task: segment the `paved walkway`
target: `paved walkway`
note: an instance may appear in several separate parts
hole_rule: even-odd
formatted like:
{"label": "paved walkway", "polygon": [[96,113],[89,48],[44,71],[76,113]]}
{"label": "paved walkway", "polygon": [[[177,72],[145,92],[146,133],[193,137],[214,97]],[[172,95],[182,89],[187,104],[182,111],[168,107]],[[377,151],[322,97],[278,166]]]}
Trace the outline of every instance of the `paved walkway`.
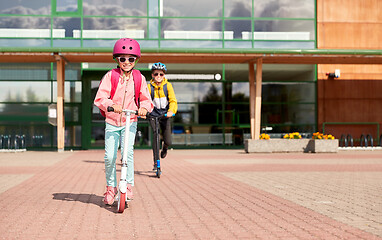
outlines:
{"label": "paved walkway", "polygon": [[136,150],[135,156],[136,174],[135,198],[123,214],[116,213],[116,206],[109,207],[102,204],[102,196],[105,189],[103,151],[50,152],[0,153],[0,239],[7,239],[382,239],[382,151],[366,152],[342,152],[335,154],[245,154],[243,150],[171,150],[162,164],[164,169],[161,179],[156,178],[152,171],[151,150]]}

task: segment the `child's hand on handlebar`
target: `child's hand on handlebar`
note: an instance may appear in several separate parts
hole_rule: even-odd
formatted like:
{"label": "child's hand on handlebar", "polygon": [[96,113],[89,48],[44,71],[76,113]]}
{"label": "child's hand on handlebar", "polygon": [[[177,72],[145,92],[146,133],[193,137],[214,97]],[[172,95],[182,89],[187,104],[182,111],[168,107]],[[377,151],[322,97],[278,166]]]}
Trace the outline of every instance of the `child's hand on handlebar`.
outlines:
{"label": "child's hand on handlebar", "polygon": [[112,105],[113,109],[114,107],[114,112],[117,113],[122,113],[122,109],[123,110],[121,105]]}
{"label": "child's hand on handlebar", "polygon": [[167,118],[169,118],[175,115],[172,111],[168,111],[166,115]]}
{"label": "child's hand on handlebar", "polygon": [[141,107],[142,108],[139,108],[138,112],[138,116],[139,116],[144,119],[146,119],[146,116],[148,112],[145,108]]}

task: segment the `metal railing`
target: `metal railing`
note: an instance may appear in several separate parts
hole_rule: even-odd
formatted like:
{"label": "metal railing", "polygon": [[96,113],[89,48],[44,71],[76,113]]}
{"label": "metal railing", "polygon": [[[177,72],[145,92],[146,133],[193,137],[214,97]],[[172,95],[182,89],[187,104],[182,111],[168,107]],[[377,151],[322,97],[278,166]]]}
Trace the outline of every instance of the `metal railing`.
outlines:
{"label": "metal railing", "polygon": [[197,134],[172,134],[172,139],[173,145],[202,145],[223,144],[233,144],[233,137],[232,133],[225,133],[223,137],[223,133],[199,133]]}
{"label": "metal railing", "polygon": [[354,141],[352,135],[350,134],[344,135],[346,134],[342,134],[339,142],[340,147],[348,147],[350,143],[350,147],[354,147]]}
{"label": "metal railing", "polygon": [[350,134],[342,134],[340,139],[339,142],[339,146],[342,147],[354,147],[354,141],[359,141],[359,146],[363,148],[372,147],[382,147],[382,133],[379,137],[379,140],[378,138],[374,139],[372,135],[373,134],[361,134],[360,138],[358,139],[353,139],[352,135]]}
{"label": "metal railing", "polygon": [[24,151],[26,150],[26,144],[25,135],[0,135],[0,151],[15,151],[19,150]]}

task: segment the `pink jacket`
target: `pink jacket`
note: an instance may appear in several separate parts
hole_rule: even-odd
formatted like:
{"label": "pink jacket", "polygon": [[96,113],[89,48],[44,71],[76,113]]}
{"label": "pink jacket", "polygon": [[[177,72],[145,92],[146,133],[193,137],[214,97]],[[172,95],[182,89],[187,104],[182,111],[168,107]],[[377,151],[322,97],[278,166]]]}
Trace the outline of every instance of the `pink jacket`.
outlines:
{"label": "pink jacket", "polygon": [[[107,107],[111,106],[115,104],[121,105],[123,109],[138,110],[138,108],[134,100],[134,85],[133,76],[131,73],[129,80],[125,75],[120,75],[118,85],[114,95],[113,99],[109,99],[110,95],[111,87],[111,70],[104,75],[104,76],[97,92],[94,102],[95,105],[106,113],[106,117],[105,121],[110,124],[116,126],[124,126],[126,122],[126,118],[125,114],[120,114],[112,112],[107,112]],[[150,113],[153,109],[153,105],[149,91],[147,87],[146,80],[142,74],[142,81],[140,94],[139,99],[140,103],[140,107],[144,108]],[[131,121],[137,121],[137,115],[131,115]]]}

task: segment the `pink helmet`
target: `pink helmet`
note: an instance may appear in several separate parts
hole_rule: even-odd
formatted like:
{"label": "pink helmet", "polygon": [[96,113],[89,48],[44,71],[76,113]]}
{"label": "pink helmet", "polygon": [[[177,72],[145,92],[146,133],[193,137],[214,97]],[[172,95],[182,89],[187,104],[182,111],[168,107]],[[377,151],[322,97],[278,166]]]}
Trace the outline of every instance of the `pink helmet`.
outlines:
{"label": "pink helmet", "polygon": [[141,56],[141,52],[139,43],[135,40],[130,38],[122,38],[118,40],[117,40],[114,46],[113,51],[113,57],[116,57],[117,55],[128,54],[137,56],[139,59]]}

